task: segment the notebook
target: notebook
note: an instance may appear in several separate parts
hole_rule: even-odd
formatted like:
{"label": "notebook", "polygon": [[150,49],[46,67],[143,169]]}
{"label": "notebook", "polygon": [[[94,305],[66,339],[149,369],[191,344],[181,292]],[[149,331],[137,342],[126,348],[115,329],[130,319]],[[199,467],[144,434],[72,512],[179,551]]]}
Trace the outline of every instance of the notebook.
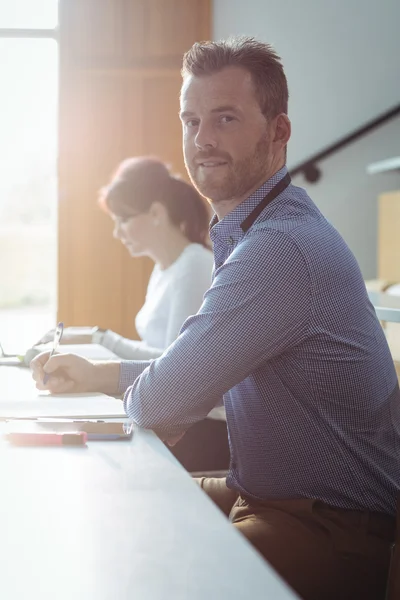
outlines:
{"label": "notebook", "polygon": [[126,417],[122,400],[111,397],[104,394],[64,394],[52,395],[45,392],[41,393],[32,390],[32,394],[17,398],[3,398],[0,402],[0,419],[19,418],[53,417],[62,418],[111,418]]}

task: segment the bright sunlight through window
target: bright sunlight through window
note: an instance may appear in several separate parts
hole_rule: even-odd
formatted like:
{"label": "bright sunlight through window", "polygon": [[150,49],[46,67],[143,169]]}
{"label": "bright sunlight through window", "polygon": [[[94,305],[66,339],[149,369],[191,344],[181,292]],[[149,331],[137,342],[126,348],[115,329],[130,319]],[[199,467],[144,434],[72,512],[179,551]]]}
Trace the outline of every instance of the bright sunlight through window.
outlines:
{"label": "bright sunlight through window", "polygon": [[[2,92],[0,96],[0,275],[0,340],[5,352],[23,351],[54,324],[56,308],[57,227],[57,181],[56,176],[57,154],[58,50],[57,41],[50,39],[2,38],[0,40],[0,76]],[[0,1],[0,30],[7,27],[42,28],[55,27],[57,23],[57,0],[14,0],[6,4]]]}
{"label": "bright sunlight through window", "polygon": [[58,17],[58,0],[0,0],[0,28],[14,28],[41,29],[47,28],[51,29],[57,27]]}

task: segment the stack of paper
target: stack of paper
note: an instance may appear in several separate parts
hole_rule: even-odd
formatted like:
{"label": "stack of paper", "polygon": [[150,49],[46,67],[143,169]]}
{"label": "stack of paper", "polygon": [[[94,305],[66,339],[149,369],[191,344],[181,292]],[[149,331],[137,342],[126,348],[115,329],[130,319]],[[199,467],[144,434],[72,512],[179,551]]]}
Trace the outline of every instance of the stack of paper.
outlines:
{"label": "stack of paper", "polygon": [[109,418],[126,417],[122,400],[118,399],[102,394],[86,394],[52,395],[45,393],[40,393],[34,392],[31,397],[25,397],[9,399],[3,398],[0,399],[0,419],[15,418],[53,417],[68,418]]}

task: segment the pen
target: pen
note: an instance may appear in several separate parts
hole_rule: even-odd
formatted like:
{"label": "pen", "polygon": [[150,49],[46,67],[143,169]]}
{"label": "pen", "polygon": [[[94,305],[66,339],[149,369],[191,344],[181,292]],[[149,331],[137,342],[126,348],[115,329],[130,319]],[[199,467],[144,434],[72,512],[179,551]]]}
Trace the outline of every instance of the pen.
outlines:
{"label": "pen", "polygon": [[11,444],[19,446],[53,446],[55,445],[60,446],[64,445],[75,446],[82,446],[86,444],[87,440],[87,436],[86,432],[63,433],[43,432],[38,433],[28,432],[12,432],[7,434],[6,433],[6,438]]}
{"label": "pen", "polygon": [[[62,338],[64,326],[62,322],[59,322],[55,330],[53,341],[53,345],[49,358],[50,359],[54,354],[57,350],[59,344]],[[49,377],[49,374],[45,373],[43,380],[43,384],[45,385],[48,381]]]}

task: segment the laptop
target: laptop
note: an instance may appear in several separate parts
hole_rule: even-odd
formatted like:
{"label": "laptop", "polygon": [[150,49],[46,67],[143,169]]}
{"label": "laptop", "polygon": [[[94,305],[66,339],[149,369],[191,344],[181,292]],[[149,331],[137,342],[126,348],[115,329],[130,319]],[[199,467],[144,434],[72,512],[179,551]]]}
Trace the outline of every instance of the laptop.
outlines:
{"label": "laptop", "polygon": [[0,341],[0,366],[26,366],[24,362],[23,357],[15,354],[9,354],[5,353],[2,345]]}

